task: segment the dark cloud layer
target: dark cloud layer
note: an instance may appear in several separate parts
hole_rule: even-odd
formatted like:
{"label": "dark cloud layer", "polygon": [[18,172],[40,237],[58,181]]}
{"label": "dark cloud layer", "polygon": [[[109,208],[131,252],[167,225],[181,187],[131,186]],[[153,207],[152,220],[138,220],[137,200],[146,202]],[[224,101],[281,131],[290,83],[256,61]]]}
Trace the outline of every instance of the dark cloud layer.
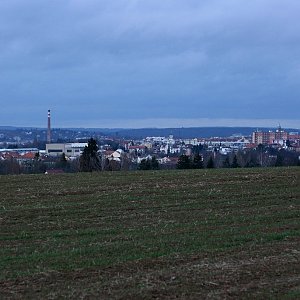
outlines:
{"label": "dark cloud layer", "polygon": [[120,124],[120,119],[126,126],[126,120],[143,119],[195,119],[199,118],[222,119],[255,119],[292,120],[299,128],[300,64],[300,2],[296,0],[254,0],[250,1],[232,0],[183,1],[175,0],[118,0],[114,1],[84,0],[54,1],[25,0],[1,0],[0,5],[0,124],[43,126],[46,109],[51,108],[56,116],[57,126],[96,126]]}

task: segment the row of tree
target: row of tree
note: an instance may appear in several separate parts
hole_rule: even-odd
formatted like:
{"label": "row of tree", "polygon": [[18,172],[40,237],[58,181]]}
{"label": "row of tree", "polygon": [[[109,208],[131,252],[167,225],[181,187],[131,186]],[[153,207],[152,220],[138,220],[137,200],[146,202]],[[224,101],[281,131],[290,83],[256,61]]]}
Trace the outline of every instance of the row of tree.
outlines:
{"label": "row of tree", "polygon": [[200,169],[204,168],[203,156],[202,156],[198,153],[192,156],[182,155],[181,155],[178,160],[176,167],[178,169]]}
{"label": "row of tree", "polygon": [[[209,169],[211,168],[215,168],[216,166],[213,156],[209,156],[209,157],[206,161],[206,163],[204,163],[204,157],[199,154],[197,154],[193,156],[182,155],[179,157],[178,162],[176,166],[177,169],[200,169],[205,168],[205,167]],[[237,157],[235,154],[234,156],[231,163],[230,160],[228,156],[227,155],[225,159],[223,162],[222,167],[225,168],[236,168],[241,167],[238,162]]]}
{"label": "row of tree", "polygon": [[300,158],[298,154],[284,150],[277,151],[275,154],[271,155],[267,152],[259,153],[255,150],[250,152],[242,152],[232,153],[225,156],[218,153],[205,153],[204,155],[200,155],[202,161],[199,161],[199,154],[193,155],[192,156],[182,155],[178,158],[177,169],[209,168],[236,168],[267,167],[292,166],[300,166]]}

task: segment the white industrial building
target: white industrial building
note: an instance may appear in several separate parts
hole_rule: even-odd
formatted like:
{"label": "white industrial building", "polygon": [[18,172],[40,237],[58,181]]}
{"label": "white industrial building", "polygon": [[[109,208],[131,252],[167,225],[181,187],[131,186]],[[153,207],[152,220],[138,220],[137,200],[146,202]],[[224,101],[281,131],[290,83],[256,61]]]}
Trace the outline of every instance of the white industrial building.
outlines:
{"label": "white industrial building", "polygon": [[50,144],[46,144],[46,155],[57,157],[57,156],[61,156],[63,152],[67,157],[76,157],[80,156],[85,147],[86,146],[89,144],[85,143],[52,143]]}

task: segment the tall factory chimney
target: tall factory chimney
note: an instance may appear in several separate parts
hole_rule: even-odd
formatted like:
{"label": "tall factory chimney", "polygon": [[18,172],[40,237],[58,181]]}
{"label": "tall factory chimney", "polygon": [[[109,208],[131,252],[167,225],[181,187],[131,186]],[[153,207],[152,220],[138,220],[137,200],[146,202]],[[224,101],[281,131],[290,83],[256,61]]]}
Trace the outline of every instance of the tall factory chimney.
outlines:
{"label": "tall factory chimney", "polygon": [[51,143],[51,123],[50,108],[48,111],[48,120],[47,135],[47,143]]}

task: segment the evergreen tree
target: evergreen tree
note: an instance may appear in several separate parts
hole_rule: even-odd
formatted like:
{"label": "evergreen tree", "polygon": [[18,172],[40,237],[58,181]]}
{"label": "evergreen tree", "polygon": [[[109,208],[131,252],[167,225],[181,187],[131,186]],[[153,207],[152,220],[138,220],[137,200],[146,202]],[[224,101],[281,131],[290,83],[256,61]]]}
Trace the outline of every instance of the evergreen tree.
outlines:
{"label": "evergreen tree", "polygon": [[265,146],[263,144],[259,144],[256,149],[258,156],[260,166],[263,167],[264,165],[264,157],[263,153],[265,150]]}
{"label": "evergreen tree", "polygon": [[151,159],[152,160],[148,159],[142,159],[140,164],[139,165],[138,169],[141,170],[157,170],[159,169],[159,165],[158,161],[154,155]]}
{"label": "evergreen tree", "polygon": [[151,160],[151,164],[152,170],[159,170],[159,163],[155,156],[153,156]]}
{"label": "evergreen tree", "polygon": [[189,156],[185,155],[180,155],[176,166],[177,169],[190,169],[191,167],[191,162]]}
{"label": "evergreen tree", "polygon": [[237,157],[238,156],[234,155],[233,160],[231,166],[231,168],[237,168],[241,166],[238,164]]}
{"label": "evergreen tree", "polygon": [[88,145],[84,148],[82,155],[80,157],[80,171],[84,172],[88,172],[97,171],[101,170],[101,163],[100,159],[98,155],[98,148],[96,140],[92,138],[88,141]]}
{"label": "evergreen tree", "polygon": [[212,156],[211,156],[208,161],[207,164],[207,168],[210,169],[215,167],[214,164],[214,162]]}
{"label": "evergreen tree", "polygon": [[195,169],[200,169],[204,168],[203,161],[203,157],[198,153],[194,155],[192,164],[192,168]]}
{"label": "evergreen tree", "polygon": [[223,168],[230,168],[230,163],[229,158],[227,155],[225,159],[223,162]]}
{"label": "evergreen tree", "polygon": [[142,159],[140,164],[139,165],[138,169],[141,170],[150,170],[151,168],[151,161],[148,159]]}
{"label": "evergreen tree", "polygon": [[279,153],[278,153],[275,164],[275,167],[283,166],[283,156]]}
{"label": "evergreen tree", "polygon": [[63,152],[60,158],[60,161],[64,163],[68,161],[67,160],[65,153]]}

